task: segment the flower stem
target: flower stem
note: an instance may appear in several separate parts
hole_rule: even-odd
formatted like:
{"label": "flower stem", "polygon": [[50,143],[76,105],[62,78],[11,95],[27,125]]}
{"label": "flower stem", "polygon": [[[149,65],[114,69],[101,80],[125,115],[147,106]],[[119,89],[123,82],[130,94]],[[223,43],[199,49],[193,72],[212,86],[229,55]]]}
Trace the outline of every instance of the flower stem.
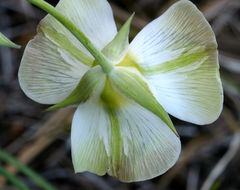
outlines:
{"label": "flower stem", "polygon": [[48,3],[42,0],[26,0],[29,2],[42,9],[51,15],[55,18],[67,28],[83,45],[93,56],[100,65],[105,73],[109,73],[113,68],[114,67],[112,63],[107,59],[101,51],[97,49],[94,45],[81,30],[74,25],[71,21],[57,10],[51,5]]}

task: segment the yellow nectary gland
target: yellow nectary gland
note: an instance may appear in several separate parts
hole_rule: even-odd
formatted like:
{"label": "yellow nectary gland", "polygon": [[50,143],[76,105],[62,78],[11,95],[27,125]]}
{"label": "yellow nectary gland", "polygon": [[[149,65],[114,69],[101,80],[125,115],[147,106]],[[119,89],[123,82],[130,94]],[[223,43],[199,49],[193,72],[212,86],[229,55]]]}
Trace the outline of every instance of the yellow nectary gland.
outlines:
{"label": "yellow nectary gland", "polygon": [[102,93],[100,97],[100,105],[101,103],[104,107],[112,109],[119,109],[126,104],[126,100],[124,100],[124,97],[119,94],[112,86],[110,81],[108,77],[107,77],[105,85]]}
{"label": "yellow nectary gland", "polygon": [[138,64],[136,62],[132,56],[128,53],[122,61],[115,66],[131,67],[133,67],[137,69],[138,71],[142,73],[141,70],[142,72],[142,70]]}
{"label": "yellow nectary gland", "polygon": [[92,67],[94,67],[100,64],[95,60],[94,61],[92,65]]}

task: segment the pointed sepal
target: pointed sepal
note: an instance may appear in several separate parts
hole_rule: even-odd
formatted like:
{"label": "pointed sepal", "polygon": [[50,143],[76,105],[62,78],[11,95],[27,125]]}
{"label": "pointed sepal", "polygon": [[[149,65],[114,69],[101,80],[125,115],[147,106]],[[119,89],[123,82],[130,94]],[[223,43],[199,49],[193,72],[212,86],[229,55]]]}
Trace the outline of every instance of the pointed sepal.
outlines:
{"label": "pointed sepal", "polygon": [[87,101],[87,99],[91,96],[92,92],[98,88],[103,87],[105,82],[106,76],[103,72],[100,66],[96,66],[84,74],[86,75],[84,75],[75,89],[66,99],[59,103],[47,109],[47,111],[49,111],[65,107],[81,103]]}
{"label": "pointed sepal", "polygon": [[120,62],[124,57],[127,51],[129,44],[129,37],[130,27],[134,14],[132,14],[132,15],[126,22],[122,27],[118,33],[115,37],[102,51],[105,56],[115,64]]}
{"label": "pointed sepal", "polygon": [[123,67],[118,67],[112,71],[110,75],[110,79],[114,87],[127,97],[133,100],[156,115],[161,118],[174,133],[178,136],[177,132],[171,120],[166,112],[156,99],[152,93],[147,83],[141,75],[138,70],[133,68],[131,69]]}
{"label": "pointed sepal", "polygon": [[4,46],[12,48],[17,48],[17,49],[21,48],[21,46],[16,44],[11,41],[5,36],[0,32],[0,46]]}

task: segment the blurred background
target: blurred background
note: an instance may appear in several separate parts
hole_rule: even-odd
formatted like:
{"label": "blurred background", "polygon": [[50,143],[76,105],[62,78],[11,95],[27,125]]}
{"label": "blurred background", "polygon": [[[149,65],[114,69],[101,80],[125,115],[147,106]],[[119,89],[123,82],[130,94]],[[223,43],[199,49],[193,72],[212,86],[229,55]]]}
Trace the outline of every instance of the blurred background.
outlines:
{"label": "blurred background", "polygon": [[[45,112],[46,106],[33,102],[23,94],[18,84],[17,74],[21,58],[26,44],[36,33],[37,24],[47,14],[23,0],[0,0],[0,31],[14,41],[23,47],[19,50],[0,47],[0,190],[30,189],[35,190],[45,189],[52,190],[56,189],[61,190],[199,190],[240,190],[240,132],[239,128],[240,120],[240,0],[198,0],[193,1],[204,14],[211,24],[216,35],[219,46],[219,57],[221,68],[221,76],[224,88],[225,98],[224,109],[219,119],[211,125],[205,126],[198,126],[172,118],[175,125],[181,137],[182,145],[182,152],[179,160],[176,165],[165,174],[149,181],[128,184],[119,182],[118,180],[108,176],[100,177],[90,173],[74,174],[71,158],[69,138],[73,109],[62,109],[57,111]],[[121,26],[134,11],[136,13],[133,22],[130,35],[131,39],[149,22],[163,13],[175,0],[110,0],[114,12],[117,25]],[[48,0],[52,5],[56,5],[59,0]],[[11,183],[22,183],[17,189]]]}

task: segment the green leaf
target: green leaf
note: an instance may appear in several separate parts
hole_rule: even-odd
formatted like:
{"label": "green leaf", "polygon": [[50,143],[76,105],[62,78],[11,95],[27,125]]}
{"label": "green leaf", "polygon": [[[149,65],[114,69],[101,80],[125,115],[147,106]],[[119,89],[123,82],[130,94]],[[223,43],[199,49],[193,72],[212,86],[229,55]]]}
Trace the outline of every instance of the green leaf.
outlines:
{"label": "green leaf", "polygon": [[144,80],[144,79],[141,75],[137,70],[132,68],[132,69],[121,67],[117,67],[109,76],[112,83],[120,92],[129,98],[133,100],[159,117],[168,125],[174,133],[178,136],[177,132],[171,120],[166,112],[161,105],[160,105],[151,92],[148,85]]}
{"label": "green leaf", "polygon": [[9,39],[0,32],[0,46],[6,46],[12,48],[19,48],[22,47],[18,45],[9,40]]}
{"label": "green leaf", "polygon": [[[17,168],[18,168],[18,170],[25,174],[25,175],[34,181],[40,187],[45,190],[55,190],[57,189],[50,184],[43,178],[31,169],[28,167],[24,165],[17,160],[6,152],[0,149],[0,159],[1,159],[6,162],[11,164]],[[8,177],[9,180],[14,180],[12,175],[10,174],[5,172],[5,176]],[[26,190],[29,188],[23,186],[22,190]],[[4,173],[3,169],[0,173]],[[12,181],[11,181],[12,183],[14,182]]]}
{"label": "green leaf", "polygon": [[130,27],[134,14],[132,14],[132,15],[126,22],[122,27],[118,33],[115,37],[102,51],[103,53],[107,58],[115,63],[118,63],[125,55],[128,48],[129,42],[129,35]]}
{"label": "green leaf", "polygon": [[66,99],[59,103],[47,109],[47,111],[49,111],[64,107],[65,107],[83,102],[84,102],[89,98],[93,91],[97,89],[102,83],[103,86],[106,78],[106,76],[99,65],[95,67],[91,69],[87,72],[85,74],[80,81],[78,85],[75,89]]}
{"label": "green leaf", "polygon": [[17,178],[9,173],[4,167],[0,166],[0,175],[4,176],[6,179],[20,190],[30,190],[26,185]]}

